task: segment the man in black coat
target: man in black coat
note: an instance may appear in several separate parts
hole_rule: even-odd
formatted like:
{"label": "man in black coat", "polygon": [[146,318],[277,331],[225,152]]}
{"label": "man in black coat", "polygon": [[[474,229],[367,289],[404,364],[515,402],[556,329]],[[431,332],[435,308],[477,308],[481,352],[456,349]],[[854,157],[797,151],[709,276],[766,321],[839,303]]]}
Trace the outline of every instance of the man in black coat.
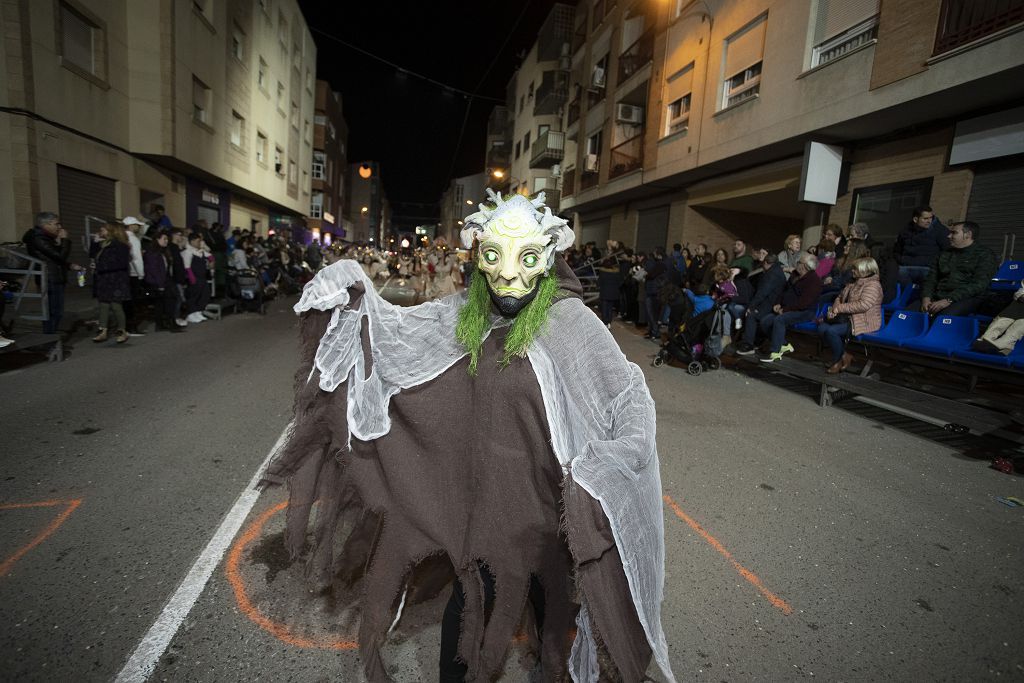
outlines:
{"label": "man in black coat", "polygon": [[22,239],[30,256],[40,259],[47,265],[46,272],[48,316],[43,322],[43,333],[56,334],[64,311],[65,289],[68,270],[79,271],[84,268],[70,261],[71,242],[61,223],[58,215],[50,212],[42,212],[37,214],[34,227],[27,231]]}
{"label": "man in black coat", "polygon": [[911,283],[922,284],[931,270],[931,266],[941,252],[949,248],[948,228],[936,218],[930,206],[923,206],[915,209],[910,223],[898,236],[893,251],[893,255],[899,267],[899,282],[908,287]]}

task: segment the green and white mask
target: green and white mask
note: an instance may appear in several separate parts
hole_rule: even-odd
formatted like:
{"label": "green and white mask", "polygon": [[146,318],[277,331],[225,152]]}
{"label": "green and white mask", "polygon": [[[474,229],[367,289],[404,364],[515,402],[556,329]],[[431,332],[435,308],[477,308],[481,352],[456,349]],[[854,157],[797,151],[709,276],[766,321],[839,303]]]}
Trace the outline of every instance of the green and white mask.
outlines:
{"label": "green and white mask", "polygon": [[494,205],[479,205],[480,211],[465,218],[461,238],[464,248],[471,249],[475,241],[479,248],[476,268],[485,276],[491,298],[500,313],[507,317],[513,317],[535,297],[540,279],[553,267],[556,252],[563,251],[574,243],[575,235],[564,219],[553,216],[549,208],[544,206],[544,192],[539,193],[533,200],[519,194],[505,199],[488,188],[487,192]]}

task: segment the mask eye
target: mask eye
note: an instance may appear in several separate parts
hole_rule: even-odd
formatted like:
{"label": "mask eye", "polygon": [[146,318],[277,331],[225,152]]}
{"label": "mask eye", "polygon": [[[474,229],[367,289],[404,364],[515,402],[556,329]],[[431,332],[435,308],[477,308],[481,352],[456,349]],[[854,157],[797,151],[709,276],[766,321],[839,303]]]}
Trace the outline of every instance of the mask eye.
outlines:
{"label": "mask eye", "polygon": [[499,256],[497,252],[491,249],[484,251],[483,256],[484,260],[489,264],[494,264],[498,262]]}
{"label": "mask eye", "polygon": [[524,266],[528,268],[533,268],[538,264],[539,260],[536,254],[528,253],[522,257],[522,261]]}

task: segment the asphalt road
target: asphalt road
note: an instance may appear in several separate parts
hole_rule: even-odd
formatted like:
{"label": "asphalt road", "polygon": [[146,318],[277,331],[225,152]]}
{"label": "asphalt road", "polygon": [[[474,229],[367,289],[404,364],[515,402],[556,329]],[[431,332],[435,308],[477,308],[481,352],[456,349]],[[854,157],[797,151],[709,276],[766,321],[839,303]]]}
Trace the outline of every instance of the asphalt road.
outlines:
{"label": "asphalt road", "polygon": [[[677,368],[648,366],[655,347],[618,323],[612,330],[626,354],[646,371],[658,408],[658,441],[666,503],[667,593],[663,614],[674,670],[680,680],[982,680],[1024,677],[1020,567],[1024,565],[1024,510],[996,503],[995,496],[1024,496],[1024,479],[1003,475],[963,455],[937,430],[886,418],[879,412],[821,409],[799,383],[764,382],[728,369],[692,378]],[[151,334],[120,347],[78,341],[65,363],[33,365],[0,374],[3,415],[0,484],[0,656],[4,681],[109,681],[116,677],[187,575],[289,422],[297,321],[285,301],[276,301],[266,316],[237,315],[191,327],[185,335]],[[262,493],[222,555],[157,664],[150,681],[361,681],[351,617],[302,587],[301,567],[287,565],[281,547],[283,490]],[[442,609],[443,597],[402,618],[412,623],[385,651],[399,681],[436,681],[437,627],[428,624]],[[526,680],[524,647],[515,645],[506,670],[507,681]],[[398,289],[387,294],[399,300],[411,293]]]}

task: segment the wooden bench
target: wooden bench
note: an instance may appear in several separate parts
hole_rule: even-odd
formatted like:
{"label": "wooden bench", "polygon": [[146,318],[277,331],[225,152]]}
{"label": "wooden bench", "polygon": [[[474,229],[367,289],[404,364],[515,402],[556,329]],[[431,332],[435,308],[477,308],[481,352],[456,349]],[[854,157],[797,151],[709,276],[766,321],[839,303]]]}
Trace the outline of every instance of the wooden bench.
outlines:
{"label": "wooden bench", "polygon": [[63,350],[61,336],[57,334],[32,333],[20,336],[14,340],[14,343],[0,349],[0,354],[23,350],[29,350],[47,346],[51,347],[46,351],[48,360],[52,362],[58,362],[63,360]]}
{"label": "wooden bench", "polygon": [[1013,418],[1009,415],[909,388],[886,383],[879,380],[848,373],[830,375],[822,367],[789,358],[769,364],[768,370],[819,383],[821,388],[819,402],[820,407],[829,407],[841,399],[851,396],[863,396],[873,402],[900,412],[926,416],[943,423],[947,429],[958,432],[972,431],[982,434],[989,434],[1000,430],[999,436],[1006,438],[1007,434],[1003,430],[1014,422]]}

